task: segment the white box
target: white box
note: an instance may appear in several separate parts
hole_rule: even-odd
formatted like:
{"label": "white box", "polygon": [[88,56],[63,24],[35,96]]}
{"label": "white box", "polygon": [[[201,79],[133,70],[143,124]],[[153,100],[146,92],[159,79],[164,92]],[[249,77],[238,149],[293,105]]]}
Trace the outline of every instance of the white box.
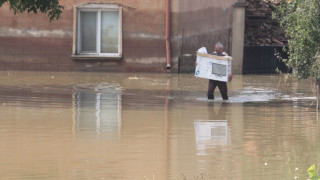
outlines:
{"label": "white box", "polygon": [[228,82],[229,77],[232,73],[232,57],[228,56],[219,56],[197,52],[197,65],[195,69],[195,76],[198,77],[202,78],[215,80],[219,81]]}

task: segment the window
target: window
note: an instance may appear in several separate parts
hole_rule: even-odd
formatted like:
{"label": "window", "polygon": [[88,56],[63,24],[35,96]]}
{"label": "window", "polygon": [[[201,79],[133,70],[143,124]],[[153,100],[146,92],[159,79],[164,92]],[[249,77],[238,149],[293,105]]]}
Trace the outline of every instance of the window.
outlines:
{"label": "window", "polygon": [[122,55],[122,9],[118,5],[102,4],[85,4],[77,7],[76,12],[76,20],[77,22],[75,26],[76,30],[76,39],[74,42],[74,47],[75,45],[73,58],[91,58],[89,57],[98,58],[105,58],[109,57],[114,58],[120,58]]}

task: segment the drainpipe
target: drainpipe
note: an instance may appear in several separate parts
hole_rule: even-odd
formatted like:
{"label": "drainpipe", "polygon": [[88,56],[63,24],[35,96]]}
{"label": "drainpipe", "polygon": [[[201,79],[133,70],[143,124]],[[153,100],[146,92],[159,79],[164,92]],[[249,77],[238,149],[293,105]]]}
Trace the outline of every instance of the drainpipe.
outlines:
{"label": "drainpipe", "polygon": [[166,0],[166,49],[167,69],[170,69],[171,67],[171,63],[170,46],[170,0]]}

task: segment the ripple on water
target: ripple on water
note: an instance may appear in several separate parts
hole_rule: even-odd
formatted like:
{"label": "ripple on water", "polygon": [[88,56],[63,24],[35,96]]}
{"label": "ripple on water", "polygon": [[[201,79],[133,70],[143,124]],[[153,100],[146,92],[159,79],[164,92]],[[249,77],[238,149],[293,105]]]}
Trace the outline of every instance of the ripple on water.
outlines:
{"label": "ripple on water", "polygon": [[316,96],[305,96],[305,94],[297,93],[290,93],[288,92],[269,89],[257,88],[251,88],[253,89],[234,90],[229,92],[229,99],[226,101],[221,98],[220,94],[216,94],[216,99],[212,100],[208,100],[206,97],[196,98],[197,101],[220,102],[231,103],[237,103],[258,102],[269,102],[278,101],[276,102],[283,101],[294,101],[303,100],[307,101],[316,100]]}

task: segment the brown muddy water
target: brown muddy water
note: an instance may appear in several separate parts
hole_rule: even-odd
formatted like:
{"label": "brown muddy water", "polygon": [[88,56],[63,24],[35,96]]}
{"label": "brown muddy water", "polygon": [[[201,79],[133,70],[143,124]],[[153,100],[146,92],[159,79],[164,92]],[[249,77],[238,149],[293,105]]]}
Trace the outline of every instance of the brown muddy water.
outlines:
{"label": "brown muddy water", "polygon": [[311,165],[319,163],[319,125],[318,114],[315,108],[316,103],[311,80],[297,80],[278,75],[235,76],[232,82],[228,84],[230,100],[224,102],[216,89],[216,100],[208,101],[206,97],[207,80],[196,78],[192,75],[161,74],[81,73],[32,72],[0,72],[0,179],[11,180],[25,179],[57,180],[106,179],[141,180],[167,180],[219,179],[260,180],[307,179],[308,175],[306,171]]}

